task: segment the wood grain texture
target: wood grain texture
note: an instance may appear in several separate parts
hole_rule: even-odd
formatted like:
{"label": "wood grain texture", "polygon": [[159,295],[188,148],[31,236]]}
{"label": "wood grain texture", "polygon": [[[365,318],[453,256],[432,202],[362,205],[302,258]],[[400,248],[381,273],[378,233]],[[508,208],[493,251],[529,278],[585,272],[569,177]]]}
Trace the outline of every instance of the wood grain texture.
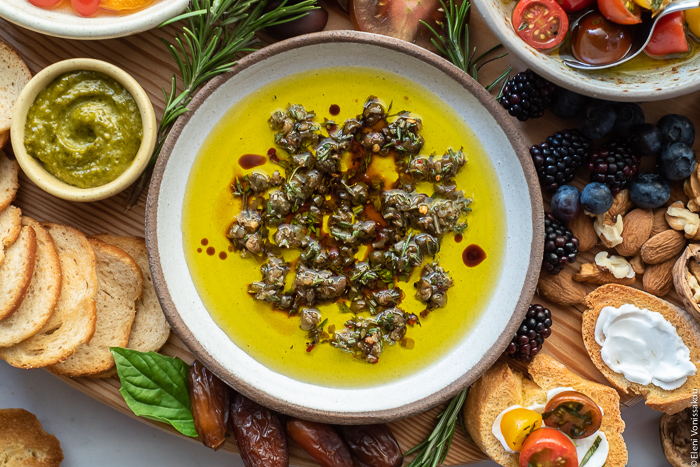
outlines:
{"label": "wood grain texture", "polygon": [[[116,40],[83,42],[50,38],[20,28],[0,19],[0,39],[16,47],[25,59],[31,71],[35,73],[48,65],[64,59],[79,57],[97,58],[116,64],[131,74],[146,90],[154,105],[157,115],[161,115],[164,103],[161,88],[168,85],[175,68],[159,37],[173,38],[175,26]],[[59,200],[40,190],[22,174],[20,180],[21,188],[16,202],[25,214],[40,220],[66,223],[79,228],[88,234],[107,232],[114,234],[143,236],[145,192],[136,207],[125,214],[123,207],[126,195],[122,194],[100,202],[80,204]],[[580,331],[583,307],[565,307],[554,304],[541,297],[534,300],[551,309],[554,316],[553,333],[544,346],[544,351],[558,359],[583,377],[606,384],[605,379],[591,362],[584,348]],[[60,378],[66,383],[86,394],[134,418],[118,391],[120,385],[118,379]],[[397,421],[390,424],[404,450],[413,446],[430,432],[441,406],[419,416]],[[517,124],[529,144],[539,143],[553,132],[577,126],[576,121],[562,121],[548,114],[542,119]],[[642,105],[649,122],[656,122],[660,116],[670,112],[685,114],[692,119],[699,115],[697,98],[681,98]],[[471,463],[484,459],[484,455],[457,430],[446,464],[451,465]],[[498,43],[478,14],[473,11],[471,28],[473,41],[480,51]],[[497,76],[506,66],[513,66],[515,71],[521,71],[526,67],[511,55],[505,59],[487,65],[480,73],[484,82]],[[194,357],[177,336],[173,335],[161,352],[167,355],[179,357],[189,363]],[[328,29],[340,29],[351,28],[349,21],[335,6],[329,6],[331,15]],[[292,464],[300,466],[317,465],[297,447],[292,445]],[[599,249],[595,248],[580,255],[578,263],[568,267],[577,269],[581,262],[590,262]],[[177,434],[171,427],[139,417],[141,422],[150,424],[162,430]],[[586,183],[586,172],[583,168],[574,184],[581,187]],[[226,451],[236,452],[235,442],[230,439],[222,449]],[[665,297],[676,305],[683,306],[674,292]],[[623,405],[632,405],[640,400],[622,396]],[[526,368],[520,364],[512,364],[522,371]],[[593,286],[585,284],[589,291]],[[635,286],[641,288],[639,281]]]}

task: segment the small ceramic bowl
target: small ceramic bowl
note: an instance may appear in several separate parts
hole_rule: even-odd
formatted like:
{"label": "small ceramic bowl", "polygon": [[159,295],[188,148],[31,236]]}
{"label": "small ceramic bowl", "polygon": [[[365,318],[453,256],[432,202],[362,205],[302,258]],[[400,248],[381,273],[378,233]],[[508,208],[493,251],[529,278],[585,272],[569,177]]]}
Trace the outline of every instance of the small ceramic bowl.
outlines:
{"label": "small ceramic bowl", "polygon": [[474,0],[474,4],[488,26],[506,48],[537,73],[551,81],[568,89],[593,97],[615,101],[629,101],[636,102],[662,100],[685,95],[700,89],[700,54],[696,53],[693,57],[678,64],[661,60],[655,61],[654,66],[644,69],[633,69],[626,65],[598,71],[584,71],[571,68],[565,65],[557,55],[544,53],[526,44],[517,34],[512,25],[512,13],[517,0]]}
{"label": "small ceramic bowl", "polygon": [[[155,147],[157,136],[157,125],[154,109],[146,93],[136,80],[120,68],[102,61],[91,59],[70,59],[50,66],[41,71],[29,82],[20,95],[14,108],[11,129],[12,146],[17,160],[25,174],[43,190],[59,198],[71,201],[89,202],[104,199],[119,193],[134,183],[146,168]],[[130,166],[114,180],[104,185],[92,188],[79,188],[63,182],[47,171],[39,161],[27,153],[24,144],[27,115],[38,94],[59,76],[67,72],[84,70],[101,72],[115,79],[130,93],[138,105],[143,124],[143,137],[139,150]]]}
{"label": "small ceramic bowl", "polygon": [[137,12],[126,14],[99,14],[93,17],[82,17],[74,13],[70,8],[48,9],[42,9],[31,4],[26,0],[0,0],[0,16],[15,24],[46,35],[68,39],[91,40],[116,38],[136,34],[151,29],[183,12],[190,0],[157,0],[150,6]]}
{"label": "small ceramic bowl", "polygon": [[[352,31],[332,31],[295,38],[272,45],[242,59],[230,73],[216,78],[200,91],[189,106],[190,111],[176,123],[165,144],[153,173],[146,210],[146,238],[154,284],[164,311],[173,329],[203,364],[238,391],[270,408],[305,419],[336,423],[376,423],[420,413],[448,399],[476,380],[502,354],[522,320],[534,293],[540,268],[544,242],[542,198],[531,158],[512,120],[489,93],[466,74],[445,60],[419,47],[393,38]],[[208,311],[191,275],[186,256],[192,245],[185,242],[183,224],[190,173],[196,173],[196,158],[211,132],[231,109],[235,109],[247,97],[269,93],[269,84],[293,75],[344,69],[358,67],[396,75],[432,92],[435,106],[453,111],[471,130],[482,146],[495,171],[494,181],[502,190],[504,207],[501,215],[506,223],[503,245],[504,266],[493,280],[493,292],[470,331],[446,344],[450,350],[423,369],[388,382],[377,378],[365,387],[353,388],[303,381],[276,371],[257,360],[247,352],[245,344],[236,344],[217,324]],[[254,306],[248,296],[240,301],[229,302],[226,309],[232,311]],[[456,287],[470,287],[464,281],[465,273],[455,272]],[[199,199],[203,207],[220,203],[212,198]],[[465,304],[452,303],[452,312],[461,314]],[[232,156],[223,150],[224,164],[234,164]],[[236,268],[234,261],[227,274],[247,274]],[[230,181],[224,173],[220,183],[226,191]],[[287,103],[287,97],[280,94],[278,102]],[[361,364],[348,357],[348,365]],[[207,241],[212,249],[217,240]],[[305,88],[302,93],[315,92]]]}

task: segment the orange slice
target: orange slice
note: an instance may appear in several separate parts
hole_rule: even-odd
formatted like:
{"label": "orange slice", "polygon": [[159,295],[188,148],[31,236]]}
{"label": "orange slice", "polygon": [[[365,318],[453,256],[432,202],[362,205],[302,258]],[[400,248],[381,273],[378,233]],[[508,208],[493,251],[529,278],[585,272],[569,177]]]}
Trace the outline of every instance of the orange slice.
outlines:
{"label": "orange slice", "polygon": [[155,0],[102,0],[100,4],[101,7],[106,9],[119,11],[124,10],[134,10],[143,8],[148,6]]}

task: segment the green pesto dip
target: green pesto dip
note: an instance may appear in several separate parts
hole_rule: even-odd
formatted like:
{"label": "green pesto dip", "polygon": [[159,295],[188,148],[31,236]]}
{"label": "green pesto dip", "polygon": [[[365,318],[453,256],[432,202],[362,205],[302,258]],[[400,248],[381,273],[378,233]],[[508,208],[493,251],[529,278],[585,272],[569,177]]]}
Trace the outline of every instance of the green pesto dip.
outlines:
{"label": "green pesto dip", "polygon": [[91,71],[79,71],[62,74],[39,94],[29,110],[25,130],[25,146],[28,153],[42,162],[46,170],[64,182],[80,188],[90,188],[104,185],[115,179],[129,167],[139,150],[143,135],[142,119],[137,105],[133,97],[119,82],[103,73]]}

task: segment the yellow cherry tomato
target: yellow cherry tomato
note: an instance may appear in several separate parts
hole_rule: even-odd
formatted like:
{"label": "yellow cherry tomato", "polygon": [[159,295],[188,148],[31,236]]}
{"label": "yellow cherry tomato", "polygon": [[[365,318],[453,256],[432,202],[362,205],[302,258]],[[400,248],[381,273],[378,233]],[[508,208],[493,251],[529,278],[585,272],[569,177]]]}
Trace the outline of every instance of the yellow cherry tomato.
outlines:
{"label": "yellow cherry tomato", "polygon": [[151,4],[155,0],[101,0],[100,6],[105,9],[118,11],[123,10],[133,10],[143,8]]}
{"label": "yellow cherry tomato", "polygon": [[505,413],[502,418],[500,425],[501,431],[508,446],[514,451],[520,451],[527,436],[533,431],[542,426],[542,416],[535,411],[523,408],[517,408]]}
{"label": "yellow cherry tomato", "polygon": [[690,9],[684,12],[685,16],[685,20],[687,24],[689,29],[693,35],[700,38],[700,8],[696,8]]}
{"label": "yellow cherry tomato", "polygon": [[651,0],[634,0],[635,3],[642,8],[651,10],[652,8]]}

